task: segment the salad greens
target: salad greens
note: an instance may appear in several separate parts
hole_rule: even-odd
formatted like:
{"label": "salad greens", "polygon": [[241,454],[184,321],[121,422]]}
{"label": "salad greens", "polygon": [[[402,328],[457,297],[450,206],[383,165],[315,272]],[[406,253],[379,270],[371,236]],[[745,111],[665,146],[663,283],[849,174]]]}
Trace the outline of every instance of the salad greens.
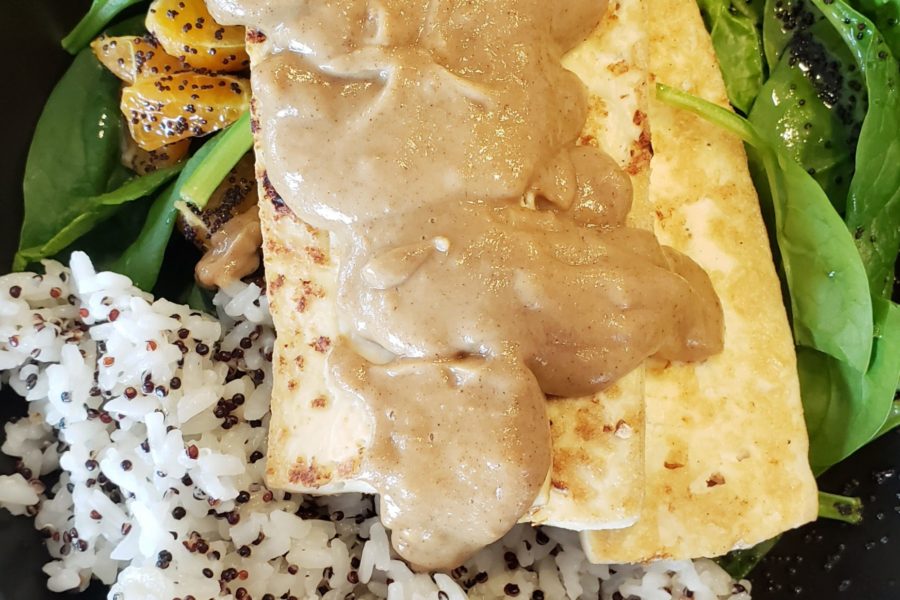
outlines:
{"label": "salad greens", "polygon": [[181,167],[173,167],[134,178],[120,162],[120,137],[123,133],[119,109],[120,83],[96,59],[90,50],[83,50],[51,93],[37,125],[27,159],[23,187],[25,214],[14,269],[23,270],[30,264],[59,253],[84,235],[112,217],[119,206],[148,196],[178,173]]}
{"label": "salad greens", "polygon": [[154,201],[143,227],[136,239],[112,265],[112,269],[130,277],[137,287],[150,291],[156,284],[178,213],[177,205],[182,199],[182,194],[185,184],[200,170],[214,170],[222,174],[216,185],[221,182],[240,157],[230,164],[231,156],[216,149],[231,147],[236,136],[229,133],[239,123],[235,123],[203,145],[186,163],[177,180],[168,187]]}
{"label": "salad greens", "polygon": [[120,187],[107,193],[85,198],[80,213],[67,223],[47,241],[34,247],[20,249],[17,253],[13,265],[14,270],[24,270],[28,265],[59,254],[97,226],[111,217],[121,205],[143,198],[177,175],[184,165],[175,165],[130,179]]}
{"label": "salad greens", "polygon": [[51,93],[38,122],[27,158],[23,187],[25,206],[25,216],[20,239],[20,248],[32,248],[46,243],[90,204],[90,199],[109,192],[118,182],[127,177],[127,171],[119,164],[121,125],[119,114],[119,82],[95,58],[88,49],[78,54],[73,63]]}
{"label": "salad greens", "polygon": [[812,0],[841,35],[865,78],[868,97],[868,109],[859,137],[856,161],[856,172],[851,183],[847,204],[846,223],[853,233],[868,274],[873,294],[889,298],[893,289],[894,267],[900,243],[900,143],[900,66],[887,45],[884,38],[871,21],[841,1]]}
{"label": "salad greens", "polygon": [[761,37],[758,30],[764,5],[763,0],[755,0],[735,2],[723,2],[719,0],[697,0],[706,26],[710,33],[716,47],[729,48],[729,52],[719,56],[720,61],[729,63],[729,67],[723,71],[732,104],[743,113],[747,114],[765,79],[767,67],[764,61]]}

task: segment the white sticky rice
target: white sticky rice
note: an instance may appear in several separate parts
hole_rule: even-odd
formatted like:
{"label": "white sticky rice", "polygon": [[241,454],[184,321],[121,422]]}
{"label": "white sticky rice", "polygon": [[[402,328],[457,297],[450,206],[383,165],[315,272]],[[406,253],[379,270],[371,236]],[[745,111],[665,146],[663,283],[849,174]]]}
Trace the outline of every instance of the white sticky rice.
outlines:
{"label": "white sticky rice", "polygon": [[[676,598],[749,600],[749,582],[736,583],[711,560],[658,562],[643,566],[591,565],[585,560],[576,533],[522,525],[449,574],[415,574],[390,551],[389,534],[380,524],[371,498],[355,494],[315,499],[268,489],[263,482],[274,333],[262,290],[254,284],[237,284],[214,297],[219,319],[141,292],[126,278],[113,273],[96,273],[87,255],[75,253],[68,270],[57,262],[45,261],[45,274],[19,273],[0,277],[0,379],[29,402],[29,416],[6,425],[2,452],[19,458],[17,473],[0,476],[0,505],[14,513],[32,516],[52,558],[44,567],[51,591],[84,589],[93,577],[110,586],[109,599],[120,600],[233,598],[237,600],[389,598],[450,600],[511,597],[543,599],[583,598],[665,600]],[[43,483],[56,474],[59,480],[48,490]]]}

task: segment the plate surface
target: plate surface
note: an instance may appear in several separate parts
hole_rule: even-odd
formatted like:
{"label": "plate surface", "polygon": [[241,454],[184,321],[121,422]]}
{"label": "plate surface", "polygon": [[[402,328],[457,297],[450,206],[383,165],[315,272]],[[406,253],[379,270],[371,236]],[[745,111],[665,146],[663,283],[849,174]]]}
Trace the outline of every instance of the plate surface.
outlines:
{"label": "plate surface", "polygon": [[[894,600],[900,597],[900,472],[900,429],[888,435],[829,472],[819,481],[823,489],[861,496],[866,503],[865,520],[859,527],[830,522],[819,523],[788,533],[752,576],[755,598],[760,600],[796,598]],[[0,54],[7,57],[5,93],[0,96],[0,114],[4,115],[4,143],[0,158],[0,272],[7,272],[16,246],[22,214],[21,180],[29,142],[44,100],[71,60],[57,43],[90,4],[84,0],[20,0],[0,21]],[[27,518],[14,518],[0,509],[0,600],[37,600],[75,597],[53,594],[45,590],[45,577],[40,568],[48,559],[38,535]],[[0,422],[25,412],[25,404],[6,389],[0,396]],[[78,598],[105,598],[102,586],[94,585]],[[10,473],[14,464],[8,459],[0,457],[0,473]]]}

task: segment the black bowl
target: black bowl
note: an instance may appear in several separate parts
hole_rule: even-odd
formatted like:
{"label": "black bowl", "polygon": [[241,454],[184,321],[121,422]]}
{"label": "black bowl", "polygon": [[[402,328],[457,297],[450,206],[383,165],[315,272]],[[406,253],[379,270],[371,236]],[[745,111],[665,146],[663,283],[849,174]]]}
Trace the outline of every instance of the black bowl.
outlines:
{"label": "black bowl", "polygon": [[[879,600],[900,599],[900,550],[900,483],[897,472],[900,453],[900,431],[896,431],[875,442],[819,479],[822,489],[861,496],[866,504],[864,522],[857,526],[824,521],[788,533],[751,576],[755,598],[769,600],[785,598],[846,598]],[[58,42],[88,7],[87,0],[13,0],[0,23],[0,56],[5,56],[5,92],[0,93],[0,113],[3,117],[4,147],[0,169],[0,272],[7,272],[16,246],[22,214],[21,183],[27,149],[45,98],[72,59],[60,47]],[[48,558],[38,534],[26,517],[14,518],[0,509],[0,600],[33,600],[70,597],[74,595],[48,593],[41,567]],[[25,413],[25,404],[7,389],[0,395],[0,421]],[[106,590],[96,583],[78,598],[105,598]],[[8,458],[0,458],[0,473],[11,473],[14,464]]]}

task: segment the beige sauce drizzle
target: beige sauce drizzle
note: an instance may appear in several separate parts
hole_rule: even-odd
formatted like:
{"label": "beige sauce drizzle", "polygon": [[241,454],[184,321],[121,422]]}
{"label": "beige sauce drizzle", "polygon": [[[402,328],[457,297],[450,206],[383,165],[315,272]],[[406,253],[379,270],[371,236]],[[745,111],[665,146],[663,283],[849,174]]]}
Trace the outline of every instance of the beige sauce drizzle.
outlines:
{"label": "beige sauce drizzle", "polygon": [[512,526],[535,498],[551,464],[544,395],[574,396],[601,390],[651,356],[695,361],[718,351],[722,344],[722,312],[707,275],[689,259],[659,245],[652,234],[624,226],[631,201],[630,181],[602,151],[575,145],[586,118],[586,94],[579,79],[561,67],[560,58],[593,30],[606,10],[604,2],[581,0],[560,3],[537,0],[209,0],[216,20],[254,27],[268,37],[274,51],[253,69],[260,157],[276,190],[299,218],[330,232],[340,269],[339,307],[346,329],[399,357],[386,365],[373,365],[354,353],[348,341],[337,342],[329,359],[332,390],[361,399],[375,417],[375,438],[366,459],[365,477],[380,492],[382,513],[398,552],[422,569],[450,568]]}
{"label": "beige sauce drizzle", "polygon": [[206,287],[225,287],[230,283],[255,272],[260,266],[259,249],[262,243],[261,227],[257,208],[253,206],[248,210],[235,216],[229,220],[216,232],[211,236],[209,248],[195,267],[195,274],[197,281]]}

